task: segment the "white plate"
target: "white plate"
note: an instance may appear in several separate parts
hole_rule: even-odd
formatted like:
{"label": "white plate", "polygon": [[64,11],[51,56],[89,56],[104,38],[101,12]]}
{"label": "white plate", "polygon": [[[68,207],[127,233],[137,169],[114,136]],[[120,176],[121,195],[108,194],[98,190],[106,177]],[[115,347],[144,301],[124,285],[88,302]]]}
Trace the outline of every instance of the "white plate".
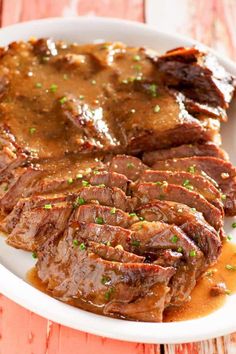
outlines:
{"label": "white plate", "polygon": [[[224,306],[210,315],[199,319],[173,323],[141,323],[108,318],[77,309],[62,303],[40,292],[25,281],[25,274],[34,264],[31,254],[7,246],[1,236],[0,241],[0,290],[3,294],[30,310],[51,320],[76,329],[107,337],[130,341],[150,343],[179,343],[197,341],[227,334],[236,330],[236,295],[230,296]],[[30,36],[41,37],[53,36],[53,38],[84,43],[100,39],[111,41],[122,41],[130,45],[147,46],[162,52],[175,47],[197,44],[193,41],[176,35],[163,34],[151,27],[136,23],[121,20],[86,17],[88,18],[47,19],[14,25],[0,30],[0,47],[16,40],[27,40]],[[236,120],[236,103],[230,108],[229,121],[222,129],[223,141],[223,147],[229,152],[232,162],[236,165]],[[236,75],[236,66],[229,60],[217,55],[220,61],[232,74]],[[226,232],[233,234],[231,226],[233,218],[226,220]],[[236,229],[233,236],[236,242]]]}

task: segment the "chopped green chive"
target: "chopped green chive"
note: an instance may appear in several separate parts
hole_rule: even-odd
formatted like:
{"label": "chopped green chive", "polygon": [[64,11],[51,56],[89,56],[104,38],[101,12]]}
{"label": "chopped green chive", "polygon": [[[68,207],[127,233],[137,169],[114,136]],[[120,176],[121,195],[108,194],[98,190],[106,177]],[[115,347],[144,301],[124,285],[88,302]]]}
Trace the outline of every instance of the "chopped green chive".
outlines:
{"label": "chopped green chive", "polygon": [[36,132],[36,128],[33,128],[33,127],[29,129],[30,134],[32,135]]}
{"label": "chopped green chive", "polygon": [[114,207],[110,210],[110,214],[115,214],[116,212],[116,208]]}
{"label": "chopped green chive", "polygon": [[140,241],[138,240],[132,240],[131,243],[131,245],[135,247],[139,247],[140,245]]}
{"label": "chopped green chive", "polygon": [[50,87],[50,91],[53,93],[55,93],[57,90],[58,86],[56,84],[52,84]]}
{"label": "chopped green chive", "polygon": [[82,180],[82,184],[85,188],[86,187],[90,185],[88,181],[84,180]]}
{"label": "chopped green chive", "polygon": [[84,98],[83,94],[82,96],[81,94],[79,97],[80,100],[83,100]]}
{"label": "chopped green chive", "polygon": [[113,290],[115,289],[111,288],[105,293],[104,298],[105,296],[105,300],[110,300],[111,294],[115,291]]}
{"label": "chopped green chive", "polygon": [[77,207],[79,205],[84,205],[85,203],[85,202],[84,198],[78,197],[77,197],[74,203],[74,207]]}
{"label": "chopped green chive", "polygon": [[99,184],[96,186],[101,187],[105,187],[107,185],[103,184]]}
{"label": "chopped green chive", "polygon": [[42,61],[46,62],[49,61],[50,58],[46,56],[44,56],[43,58],[42,56]]}
{"label": "chopped green chive", "polygon": [[196,208],[192,208],[190,209],[194,212],[196,212]]}
{"label": "chopped green chive", "polygon": [[86,248],[85,244],[83,243],[82,242],[79,246],[80,250],[85,250]]}
{"label": "chopped green chive", "polygon": [[145,217],[140,216],[139,215],[139,220],[142,221],[146,220],[143,218]]}
{"label": "chopped green chive", "polygon": [[155,112],[153,113],[158,113],[160,110],[160,106],[158,105],[156,105],[153,110]]}
{"label": "chopped green chive", "polygon": [[79,244],[79,243],[77,239],[75,239],[73,240],[73,244],[76,248]]}
{"label": "chopped green chive", "polygon": [[178,235],[173,235],[173,237],[169,240],[173,243],[177,243],[178,239],[179,240],[177,236]]}
{"label": "chopped green chive", "polygon": [[230,241],[232,240],[232,235],[227,235],[227,240]]}
{"label": "chopped green chive", "polygon": [[228,270],[232,270],[235,271],[236,270],[236,266],[228,264],[224,267]]}
{"label": "chopped green chive", "polygon": [[196,256],[196,252],[197,251],[193,250],[189,252],[189,256],[191,257],[195,257]]}
{"label": "chopped green chive", "polygon": [[34,252],[33,251],[32,256],[35,260],[37,258],[37,254],[38,253]]}
{"label": "chopped green chive", "polygon": [[214,272],[213,270],[210,270],[206,272],[205,275],[206,276],[211,276],[215,273]]}
{"label": "chopped green chive", "polygon": [[222,200],[226,200],[226,195],[225,194],[221,194],[221,198]]}
{"label": "chopped green chive", "polygon": [[180,246],[177,250],[177,252],[182,253],[183,252],[183,248],[181,247]]}
{"label": "chopped green chive", "polygon": [[52,204],[45,204],[44,207],[46,209],[52,209]]}
{"label": "chopped green chive", "polygon": [[79,173],[76,175],[77,180],[78,179],[82,179],[83,178],[83,174]]}
{"label": "chopped green chive", "polygon": [[73,177],[72,179],[71,177],[67,179],[68,184],[72,184],[74,180],[73,181]]}
{"label": "chopped green chive", "polygon": [[101,217],[96,217],[95,222],[98,224],[104,224],[104,219]]}
{"label": "chopped green chive", "polygon": [[192,174],[196,172],[196,167],[197,166],[193,165],[188,168],[188,172],[192,173]]}
{"label": "chopped green chive", "polygon": [[64,104],[67,100],[67,97],[63,96],[65,97],[63,97],[59,100],[60,104]]}
{"label": "chopped green chive", "polygon": [[155,182],[156,185],[162,185],[162,182],[160,181]]}
{"label": "chopped green chive", "polygon": [[140,71],[142,68],[142,66],[140,65],[134,65],[133,67],[136,71]]}
{"label": "chopped green chive", "polygon": [[110,277],[106,276],[103,275],[101,279],[101,283],[104,285],[110,285],[111,280]]}
{"label": "chopped green chive", "polygon": [[131,162],[128,162],[127,165],[128,168],[133,168],[134,166],[135,165]]}
{"label": "chopped green chive", "polygon": [[137,214],[135,213],[130,213],[128,214],[132,217],[137,217]]}
{"label": "chopped green chive", "polygon": [[35,84],[36,89],[37,88],[42,88],[42,83],[38,82]]}
{"label": "chopped green chive", "polygon": [[236,228],[236,222],[233,222],[232,224],[232,228]]}
{"label": "chopped green chive", "polygon": [[149,85],[149,86],[148,90],[152,97],[156,97],[157,95],[157,85],[156,84],[153,84]]}
{"label": "chopped green chive", "polygon": [[191,182],[187,179],[185,180],[184,181],[182,185],[186,188],[190,190],[193,190],[195,188],[189,183]]}
{"label": "chopped green chive", "polygon": [[140,55],[134,55],[133,58],[134,61],[140,61],[141,59]]}

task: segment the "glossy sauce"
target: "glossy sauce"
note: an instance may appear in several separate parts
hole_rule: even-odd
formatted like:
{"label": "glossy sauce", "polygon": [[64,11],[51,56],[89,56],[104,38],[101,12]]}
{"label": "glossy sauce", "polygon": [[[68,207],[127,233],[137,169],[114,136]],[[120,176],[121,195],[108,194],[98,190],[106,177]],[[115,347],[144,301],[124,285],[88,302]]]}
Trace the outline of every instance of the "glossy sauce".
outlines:
{"label": "glossy sauce", "polygon": [[[210,294],[212,287],[219,283],[225,283],[228,291],[232,294],[236,292],[236,270],[230,270],[226,269],[226,265],[236,266],[236,245],[230,242],[225,242],[222,253],[217,263],[207,271],[204,274],[199,280],[191,295],[191,300],[183,305],[179,307],[168,308],[164,313],[164,322],[183,321],[202,317],[208,315],[221,307],[227,299],[227,294],[223,295],[213,296]],[[32,268],[27,274],[27,280],[35,287],[46,294],[51,295],[47,290],[45,285],[38,279],[36,268]],[[76,303],[70,304],[101,315],[101,310],[98,308],[77,299]]]}

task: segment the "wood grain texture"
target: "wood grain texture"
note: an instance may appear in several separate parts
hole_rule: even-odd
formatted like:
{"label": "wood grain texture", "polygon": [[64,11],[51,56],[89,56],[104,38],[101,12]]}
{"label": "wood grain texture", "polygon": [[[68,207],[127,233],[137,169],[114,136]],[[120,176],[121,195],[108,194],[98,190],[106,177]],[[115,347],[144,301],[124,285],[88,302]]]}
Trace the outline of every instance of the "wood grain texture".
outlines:
{"label": "wood grain texture", "polygon": [[[156,345],[147,345],[117,341],[91,335],[56,324],[26,310],[4,297],[0,295],[0,354],[121,354],[160,354],[160,347]],[[236,59],[236,0],[146,0],[146,2],[155,3],[155,25],[159,29],[164,31],[181,33],[199,40]],[[71,0],[0,0],[0,24],[4,26],[23,21],[47,17],[86,15],[92,16],[94,15],[124,18],[143,22],[144,17],[143,0]],[[236,354],[236,334],[211,340],[188,344],[162,346],[162,353],[169,354]],[[175,1],[175,11],[172,10]]]}

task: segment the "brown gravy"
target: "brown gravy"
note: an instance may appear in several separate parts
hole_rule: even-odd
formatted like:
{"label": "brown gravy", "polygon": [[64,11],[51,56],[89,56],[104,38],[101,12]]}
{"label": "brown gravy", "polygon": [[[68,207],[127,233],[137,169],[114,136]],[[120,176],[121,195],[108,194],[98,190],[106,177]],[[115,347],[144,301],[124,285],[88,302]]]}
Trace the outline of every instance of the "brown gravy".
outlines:
{"label": "brown gravy", "polygon": [[[236,270],[230,270],[226,269],[226,265],[236,265],[236,244],[232,244],[230,241],[224,244],[222,253],[217,263],[206,272],[199,280],[191,295],[191,300],[180,307],[171,307],[166,310],[164,314],[164,322],[171,322],[188,320],[203,317],[215,311],[221,307],[226,300],[228,295],[224,295],[212,296],[210,293],[211,288],[218,283],[225,283],[228,290],[232,293],[236,293]],[[27,280],[35,287],[39,290],[50,295],[45,286],[38,277],[36,269],[34,266],[27,274]],[[99,309],[93,308],[88,309],[84,303],[78,304],[79,303],[72,305],[80,307],[84,309],[99,313]]]}

